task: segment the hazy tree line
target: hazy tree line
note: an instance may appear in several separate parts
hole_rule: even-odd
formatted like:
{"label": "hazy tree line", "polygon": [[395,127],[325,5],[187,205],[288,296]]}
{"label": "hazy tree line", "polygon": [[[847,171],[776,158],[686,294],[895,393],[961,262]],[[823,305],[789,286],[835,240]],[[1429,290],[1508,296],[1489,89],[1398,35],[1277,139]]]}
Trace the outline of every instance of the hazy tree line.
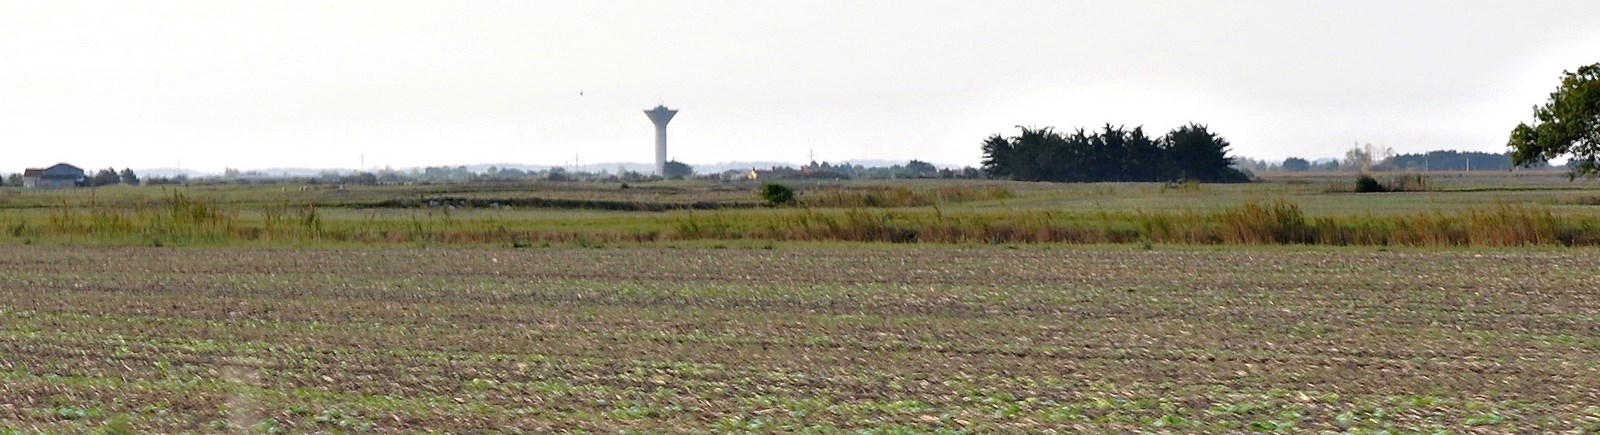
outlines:
{"label": "hazy tree line", "polygon": [[[543,181],[638,182],[663,179],[722,178],[722,173],[697,174],[692,166],[678,161],[668,161],[666,167],[667,177],[646,174],[619,167],[612,170],[577,170],[560,167],[533,169],[491,167],[476,169],[466,166],[434,166],[399,170],[386,168],[372,171],[323,171],[319,173],[294,175],[257,170],[225,168],[222,174],[191,176],[184,175],[140,177],[129,168],[120,171],[110,168],[90,172],[85,187],[115,185],[194,184],[312,184],[347,185],[492,183],[498,182]],[[879,179],[912,178],[981,178],[981,172],[971,166],[963,169],[940,168],[924,161],[912,160],[903,165],[873,166],[846,164],[813,163],[801,167],[781,166],[760,170],[763,179]],[[23,186],[22,173],[12,173],[2,179],[6,186]],[[742,176],[746,171],[736,171]]]}
{"label": "hazy tree line", "polygon": [[[1139,127],[1131,130],[1109,127],[1095,134],[1080,130],[1066,136],[1050,129],[1022,129],[1022,134],[1009,138],[991,136],[984,144],[984,167],[943,168],[915,159],[903,165],[873,166],[845,163],[814,162],[800,167],[781,166],[762,170],[763,177],[777,179],[897,179],[920,178],[964,179],[1003,178],[1032,181],[1246,181],[1253,172],[1470,171],[1509,170],[1513,165],[1510,153],[1467,152],[1448,150],[1401,154],[1370,145],[1357,145],[1340,157],[1311,160],[1295,156],[1276,161],[1226,156],[1228,143],[1200,126],[1185,126],[1160,138],[1149,138]],[[190,177],[185,175],[141,177],[130,169],[103,168],[92,173],[86,186],[130,185],[256,183],[344,184],[357,185],[421,183],[473,183],[538,180],[639,182],[662,178],[618,168],[614,171],[574,171],[559,167],[536,170],[491,167],[479,171],[463,166],[438,166],[414,169],[349,172],[326,171],[317,175],[293,176],[227,168],[222,175]],[[721,174],[695,174],[691,165],[669,160],[667,178],[715,177]],[[22,187],[22,173],[9,173],[3,179],[3,186]],[[1534,167],[1549,166],[1535,162]]]}
{"label": "hazy tree line", "polygon": [[971,167],[955,168],[940,168],[928,162],[913,159],[902,165],[898,164],[886,166],[868,166],[848,163],[832,164],[828,162],[813,162],[800,168],[777,167],[770,171],[788,178],[806,179],[908,179],[913,178],[930,179],[934,178],[953,179],[971,179],[984,178],[983,173],[976,168]]}
{"label": "hazy tree line", "polygon": [[1248,175],[1233,167],[1234,159],[1228,155],[1229,142],[1203,125],[1191,124],[1177,128],[1160,137],[1150,137],[1140,126],[1129,129],[1108,124],[1101,131],[1091,132],[1081,129],[1066,135],[1049,127],[1041,128],[1018,127],[1021,131],[1018,135],[1007,137],[997,134],[986,139],[982,145],[983,157],[982,168],[990,177],[1029,181],[1082,182],[1117,181],[1146,182],[1165,181],[1242,182],[1250,180]]}
{"label": "hazy tree line", "polygon": [[[1420,171],[1506,171],[1514,167],[1510,153],[1467,152],[1452,150],[1439,150],[1420,153],[1406,153],[1396,154],[1386,148],[1375,149],[1376,153],[1367,151],[1368,146],[1358,146],[1346,152],[1344,157],[1314,160],[1298,157],[1289,157],[1280,162],[1275,162],[1245,158],[1238,159],[1237,167],[1254,172],[1329,172],[1344,171],[1349,172]],[[1535,168],[1548,166],[1535,164]]]}
{"label": "hazy tree line", "polygon": [[1419,154],[1399,154],[1383,163],[1386,170],[1396,170],[1419,171],[1423,170],[1434,171],[1497,170],[1503,171],[1511,169],[1513,165],[1511,157],[1509,153],[1460,152],[1452,150],[1446,151],[1435,151]]}
{"label": "hazy tree line", "polygon": [[[722,173],[697,173],[691,165],[673,160],[665,163],[666,177],[658,177],[624,169],[620,167],[612,171],[576,171],[558,167],[541,170],[502,169],[491,167],[481,172],[475,172],[466,167],[430,167],[409,172],[393,171],[380,171],[377,175],[377,182],[477,182],[531,180],[576,181],[615,181],[632,182],[659,179],[719,178]],[[868,166],[845,163],[838,164],[812,162],[801,167],[783,166],[757,169],[764,177],[783,179],[883,179],[906,178],[978,178],[982,175],[974,168],[955,169],[939,168],[929,163],[911,159],[906,165]]]}
{"label": "hazy tree line", "polygon": [[126,168],[119,172],[115,168],[109,167],[96,172],[89,180],[89,184],[93,186],[102,186],[122,184],[123,185],[140,185],[140,180],[136,173],[130,169]]}

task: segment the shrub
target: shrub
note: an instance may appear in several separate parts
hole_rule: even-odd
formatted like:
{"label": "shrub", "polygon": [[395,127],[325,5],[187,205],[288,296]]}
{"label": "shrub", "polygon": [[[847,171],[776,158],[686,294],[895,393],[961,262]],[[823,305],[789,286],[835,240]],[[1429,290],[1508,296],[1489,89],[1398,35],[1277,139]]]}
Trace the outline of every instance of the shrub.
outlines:
{"label": "shrub", "polygon": [[762,185],[758,195],[770,205],[781,205],[793,203],[795,199],[794,190],[784,184],[770,183],[766,183]]}
{"label": "shrub", "polygon": [[1422,192],[1431,191],[1432,187],[1427,176],[1419,174],[1410,173],[1408,174],[1401,174],[1390,177],[1388,182],[1385,186],[1388,191],[1395,192]]}
{"label": "shrub", "polygon": [[1377,180],[1371,176],[1366,174],[1362,174],[1357,177],[1355,185],[1355,192],[1362,193],[1387,192],[1387,188],[1384,186]]}

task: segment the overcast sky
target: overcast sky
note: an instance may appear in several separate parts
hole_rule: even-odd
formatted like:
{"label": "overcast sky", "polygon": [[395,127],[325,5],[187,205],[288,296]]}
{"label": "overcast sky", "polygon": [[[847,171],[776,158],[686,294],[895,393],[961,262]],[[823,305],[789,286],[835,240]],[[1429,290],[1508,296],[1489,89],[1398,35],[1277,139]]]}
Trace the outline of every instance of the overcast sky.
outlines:
{"label": "overcast sky", "polygon": [[356,167],[399,167],[485,163],[653,162],[653,128],[641,111],[661,103],[682,110],[670,125],[669,156],[691,164],[741,160],[919,159],[945,164],[976,165],[985,136],[1015,132],[1014,126],[1096,127],[1105,123],[1143,125],[1155,135],[1187,122],[1205,123],[1233,142],[1235,155],[1272,159],[1339,155],[1357,142],[1389,146],[1401,152],[1444,149],[1502,152],[1508,133],[1554,90],[1561,72],[1600,61],[1600,1],[1060,1],[758,1],[76,1],[0,1],[0,173],[66,161],[85,167],[181,168]]}

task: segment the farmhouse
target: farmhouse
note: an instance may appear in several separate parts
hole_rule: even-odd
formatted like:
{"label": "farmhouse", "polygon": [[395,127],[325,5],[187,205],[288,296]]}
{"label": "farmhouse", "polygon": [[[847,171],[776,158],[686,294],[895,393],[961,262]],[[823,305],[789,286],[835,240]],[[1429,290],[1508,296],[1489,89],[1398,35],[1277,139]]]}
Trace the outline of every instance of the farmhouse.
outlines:
{"label": "farmhouse", "polygon": [[82,186],[87,182],[87,176],[83,169],[64,163],[59,163],[53,166],[42,169],[32,168],[26,169],[23,175],[24,187],[45,189],[56,188],[68,188]]}
{"label": "farmhouse", "polygon": [[720,174],[720,177],[722,181],[756,180],[758,176],[757,172],[754,168],[747,170],[741,170],[735,169],[726,171]]}

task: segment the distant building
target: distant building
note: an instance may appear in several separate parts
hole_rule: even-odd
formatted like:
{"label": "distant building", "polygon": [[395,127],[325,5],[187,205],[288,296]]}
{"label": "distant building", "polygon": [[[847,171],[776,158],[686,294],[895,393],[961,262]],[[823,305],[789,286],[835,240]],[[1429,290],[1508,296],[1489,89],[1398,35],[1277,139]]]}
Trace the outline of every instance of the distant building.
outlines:
{"label": "distant building", "polygon": [[678,111],[677,110],[669,109],[663,105],[659,105],[653,109],[644,111],[647,116],[652,121],[656,128],[656,175],[666,177],[665,169],[667,161],[666,142],[666,129],[668,124],[673,118]]}
{"label": "distant building", "polygon": [[752,168],[748,170],[733,169],[721,173],[719,178],[723,181],[735,181],[756,180],[758,176],[756,169]]}
{"label": "distant building", "polygon": [[75,166],[63,162],[44,169],[31,168],[26,170],[23,175],[24,188],[52,189],[57,188],[69,188],[82,186],[87,183],[88,179],[84,170]]}

